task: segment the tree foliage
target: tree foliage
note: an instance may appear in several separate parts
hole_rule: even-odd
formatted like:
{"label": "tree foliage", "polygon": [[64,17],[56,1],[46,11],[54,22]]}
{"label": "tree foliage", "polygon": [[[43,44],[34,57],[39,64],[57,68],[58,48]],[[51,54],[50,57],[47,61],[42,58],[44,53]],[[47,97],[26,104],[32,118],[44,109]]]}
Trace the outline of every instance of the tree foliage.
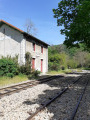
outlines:
{"label": "tree foliage", "polygon": [[72,69],[77,68],[83,68],[81,67],[86,68],[90,68],[90,53],[86,51],[84,51],[83,44],[78,45],[80,46],[80,48],[74,47],[69,49],[64,46],[66,45],[61,44],[63,45],[60,45],[50,46],[48,50],[49,52],[49,70],[56,70],[56,71],[61,69],[70,68]]}
{"label": "tree foliage", "polygon": [[[67,59],[68,59],[68,56],[65,54],[64,49],[65,46],[60,45],[60,46],[51,46],[51,47],[49,47],[49,70],[56,70],[57,71],[61,69],[65,69],[67,67]],[[63,48],[62,50],[61,48]],[[62,47],[61,46],[62,46]]]}
{"label": "tree foliage", "polygon": [[55,19],[56,17],[57,19],[57,25],[60,26],[64,25],[64,28],[60,30],[61,32],[61,34],[65,34],[66,38],[65,36],[65,41],[64,43],[68,46],[66,47],[79,46],[79,43],[84,43],[84,44],[88,49],[89,51],[90,45],[90,0],[60,0],[62,1],[58,3],[58,7],[57,9],[53,9]]}

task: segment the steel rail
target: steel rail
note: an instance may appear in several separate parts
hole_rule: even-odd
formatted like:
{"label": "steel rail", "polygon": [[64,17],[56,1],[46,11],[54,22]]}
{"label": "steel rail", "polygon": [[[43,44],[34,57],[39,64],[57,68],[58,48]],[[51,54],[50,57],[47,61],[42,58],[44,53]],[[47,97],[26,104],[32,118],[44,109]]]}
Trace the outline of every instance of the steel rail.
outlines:
{"label": "steel rail", "polygon": [[[69,86],[68,84],[68,87],[67,87],[62,91],[59,92],[58,95],[55,96],[49,101],[45,104],[39,108],[37,109],[35,113],[31,114],[28,112],[31,116],[26,119],[27,120],[32,120],[32,118],[36,116],[39,112],[43,111],[45,108],[46,107],[49,105],[59,97],[61,97],[62,94],[66,92],[69,88],[70,87],[72,86],[71,83]],[[80,80],[83,76],[80,77],[75,81],[72,83],[73,85],[74,84]]]}
{"label": "steel rail", "polygon": [[[0,97],[7,95],[9,95],[18,91],[23,90],[26,88],[35,86],[36,85],[38,84],[31,84],[33,85],[28,85],[24,87],[18,88],[15,89],[17,90],[9,90],[11,91],[7,90],[10,92],[0,93]],[[18,87],[19,87],[19,86],[18,85]]]}
{"label": "steel rail", "polygon": [[[34,113],[28,118],[25,120],[30,120],[34,117],[41,111],[45,109],[45,107],[46,107],[54,101],[59,97],[66,91],[67,91],[68,88],[65,88],[64,90],[59,93],[57,94],[59,95],[54,96],[52,99],[42,106],[37,110],[36,111],[35,113]],[[30,114],[29,111],[28,113]]]}
{"label": "steel rail", "polygon": [[[8,86],[10,87],[0,88],[0,90],[2,90],[8,88],[17,87],[15,86],[24,85],[30,83],[37,82],[35,81],[30,81],[30,82],[18,84],[19,85]],[[46,80],[51,78],[52,77],[52,78],[56,76],[50,76],[50,77],[45,78],[37,80],[38,83],[40,81],[38,80],[42,80],[46,79]]]}
{"label": "steel rail", "polygon": [[75,117],[80,104],[84,94],[88,84],[89,80],[90,79],[88,79],[84,88],[80,96],[77,104],[75,108],[73,114],[72,112],[71,119],[69,120],[74,120]]}
{"label": "steel rail", "polygon": [[[41,84],[54,79],[59,77],[61,76],[50,76],[52,77],[46,78],[42,81],[32,82],[33,81],[26,83],[24,83],[13,86],[8,87],[0,89],[1,92],[2,92],[3,89],[4,91],[6,90],[9,91],[4,93],[0,93],[0,97],[2,97],[6,95],[9,95],[18,91],[23,90],[27,88],[32,87],[36,85]],[[20,88],[14,88],[16,87],[22,87]],[[22,86],[25,85],[27,86]],[[42,80],[41,78],[40,80]],[[30,85],[27,85],[28,84]],[[10,89],[11,89],[11,90],[10,91]],[[16,90],[13,90],[14,89]]]}

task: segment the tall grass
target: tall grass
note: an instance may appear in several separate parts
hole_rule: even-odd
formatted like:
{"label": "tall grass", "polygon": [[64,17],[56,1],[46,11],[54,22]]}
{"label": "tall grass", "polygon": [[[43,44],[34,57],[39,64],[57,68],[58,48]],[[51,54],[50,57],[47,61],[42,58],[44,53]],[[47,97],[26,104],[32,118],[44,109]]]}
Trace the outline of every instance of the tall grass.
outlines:
{"label": "tall grass", "polygon": [[27,76],[25,75],[19,74],[21,75],[16,76],[12,78],[6,77],[7,76],[0,77],[0,87],[1,87],[13,84],[21,82],[28,80]]}

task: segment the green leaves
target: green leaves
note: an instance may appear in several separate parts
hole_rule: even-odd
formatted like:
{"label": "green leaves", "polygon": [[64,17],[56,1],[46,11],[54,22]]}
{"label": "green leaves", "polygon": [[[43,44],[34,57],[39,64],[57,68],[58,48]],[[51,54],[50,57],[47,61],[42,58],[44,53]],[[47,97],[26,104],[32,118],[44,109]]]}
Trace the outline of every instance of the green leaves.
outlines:
{"label": "green leaves", "polygon": [[57,71],[64,68],[64,69],[67,68],[73,68],[71,69],[76,68],[82,68],[80,67],[90,68],[90,53],[86,51],[84,51],[85,47],[85,45],[83,44],[79,44],[79,47],[81,48],[74,47],[69,49],[64,46],[66,45],[61,44],[63,45],[60,45],[50,46],[48,50],[49,54],[49,70],[54,70],[54,71],[56,70]]}
{"label": "green leaves", "polygon": [[62,0],[60,1],[62,2],[58,3],[58,7],[57,9],[53,9],[54,17],[57,18],[57,24],[58,26],[62,26],[63,25],[64,27],[65,28],[60,30],[61,34],[65,34],[66,37],[65,40],[64,44],[68,46],[67,47],[79,46],[78,42],[79,43],[84,43],[88,49],[89,52],[90,50],[90,0]]}
{"label": "green leaves", "polygon": [[57,46],[53,46],[49,47],[49,70],[56,70],[57,71],[63,68],[66,68],[67,66],[66,61],[68,57],[65,53],[64,53],[66,49],[64,45],[59,45]]}
{"label": "green leaves", "polygon": [[7,76],[12,77],[17,74],[18,74],[18,68],[16,63],[12,60],[8,58],[3,58],[1,59],[0,60],[0,76]]}

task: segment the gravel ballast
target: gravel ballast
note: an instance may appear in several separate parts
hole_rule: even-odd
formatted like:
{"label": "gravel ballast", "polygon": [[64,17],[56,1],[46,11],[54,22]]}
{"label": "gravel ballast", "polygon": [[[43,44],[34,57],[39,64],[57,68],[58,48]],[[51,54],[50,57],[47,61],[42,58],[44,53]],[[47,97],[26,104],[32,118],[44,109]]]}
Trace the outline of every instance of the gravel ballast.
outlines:
{"label": "gravel ballast", "polygon": [[[55,79],[52,81],[46,82],[48,83],[40,84],[38,85],[27,89],[17,93],[11,94],[13,95],[6,96],[0,99],[0,120],[26,120],[30,115],[29,116],[28,112],[31,114],[35,112],[41,105],[41,103],[44,103],[52,98],[52,96],[56,96],[54,95],[59,92],[65,87],[80,76],[76,75],[66,75],[66,76],[61,78]],[[35,119],[36,120],[59,120],[61,118],[60,120],[63,120],[67,117],[69,117],[69,114],[67,115],[66,113],[70,113],[71,110],[72,110],[72,106],[70,107],[70,101],[74,101],[77,100],[77,97],[80,93],[82,89],[82,86],[78,85],[75,87],[74,86],[59,99],[58,99],[48,107],[41,113],[36,116]],[[70,111],[66,110],[66,108],[70,108],[70,110]],[[72,99],[69,97],[73,96],[73,98]],[[77,88],[79,88],[79,91],[77,91]],[[74,107],[74,104],[73,105]]]}

